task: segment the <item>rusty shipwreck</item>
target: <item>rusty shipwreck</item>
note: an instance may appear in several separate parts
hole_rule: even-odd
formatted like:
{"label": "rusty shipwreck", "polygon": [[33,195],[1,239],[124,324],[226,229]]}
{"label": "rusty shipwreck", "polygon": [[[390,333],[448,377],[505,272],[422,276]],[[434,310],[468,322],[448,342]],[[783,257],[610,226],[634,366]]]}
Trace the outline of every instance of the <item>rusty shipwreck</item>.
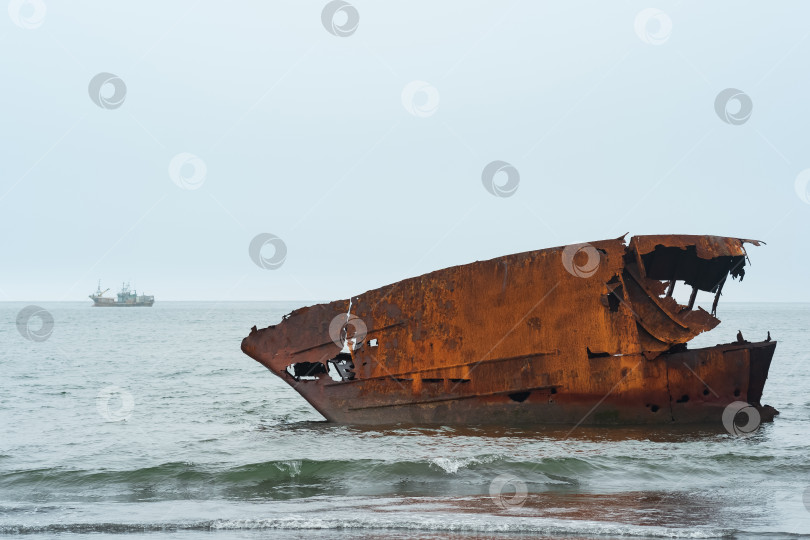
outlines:
{"label": "rusty shipwreck", "polygon": [[[348,299],[297,309],[277,324],[260,330],[254,326],[240,348],[290,385],[329,421],[356,424],[619,424],[720,422],[724,407],[740,400],[756,406],[764,420],[772,419],[775,409],[760,403],[776,341],[748,342],[739,334],[736,341],[707,348],[688,349],[689,340],[719,324],[714,311],[728,277],[742,279],[747,258],[745,244],[760,245],[759,241],[717,236],[661,235],[614,239],[520,253],[448,268],[405,280]],[[715,293],[711,313],[694,305],[698,290]],[[683,286],[691,293],[688,303],[678,304],[672,291]]]}

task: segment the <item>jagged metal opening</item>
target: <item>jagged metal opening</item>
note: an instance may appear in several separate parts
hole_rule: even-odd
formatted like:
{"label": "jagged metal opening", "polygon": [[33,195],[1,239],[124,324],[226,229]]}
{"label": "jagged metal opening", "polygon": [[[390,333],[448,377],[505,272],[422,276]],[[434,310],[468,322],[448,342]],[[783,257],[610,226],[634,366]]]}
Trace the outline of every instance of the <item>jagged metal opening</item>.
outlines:
{"label": "jagged metal opening", "polygon": [[327,374],[327,367],[321,362],[300,362],[287,365],[286,371],[291,377],[298,381],[301,380],[317,380],[321,374]]}
{"label": "jagged metal opening", "polygon": [[333,358],[328,361],[329,369],[329,374],[334,381],[345,381],[355,379],[354,365],[352,355],[346,352],[340,352]]}
{"label": "jagged metal opening", "polygon": [[715,293],[729,274],[741,280],[744,276],[745,256],[719,256],[709,259],[705,259],[698,257],[695,246],[689,246],[684,249],[677,247],[667,247],[659,245],[651,252],[641,255],[646,277],[663,281],[682,281],[690,287],[696,287],[700,290]]}
{"label": "jagged metal opening", "polygon": [[523,402],[530,396],[531,392],[529,391],[523,391],[525,392],[520,392],[509,394],[508,396],[512,401],[519,402]]}
{"label": "jagged metal opening", "polygon": [[606,297],[608,308],[610,312],[616,312],[619,310],[619,306],[624,302],[624,292],[622,283],[618,275],[611,278],[606,284],[609,292]]}
{"label": "jagged metal opening", "polygon": [[587,356],[589,359],[598,358],[604,358],[612,356],[610,353],[601,351],[595,352],[591,351],[589,347],[586,347],[586,352]]}
{"label": "jagged metal opening", "polygon": [[[659,280],[666,285],[666,296],[675,298],[678,303],[692,309],[697,301],[698,290],[715,294],[710,313],[715,314],[723,287],[729,275],[741,281],[745,274],[744,268],[746,259],[745,255],[721,255],[707,259],[699,257],[695,246],[677,247],[658,245],[654,250],[640,256],[647,278]],[[690,293],[687,302],[675,296],[676,288],[681,295],[684,288],[678,286],[678,282],[682,282]]]}

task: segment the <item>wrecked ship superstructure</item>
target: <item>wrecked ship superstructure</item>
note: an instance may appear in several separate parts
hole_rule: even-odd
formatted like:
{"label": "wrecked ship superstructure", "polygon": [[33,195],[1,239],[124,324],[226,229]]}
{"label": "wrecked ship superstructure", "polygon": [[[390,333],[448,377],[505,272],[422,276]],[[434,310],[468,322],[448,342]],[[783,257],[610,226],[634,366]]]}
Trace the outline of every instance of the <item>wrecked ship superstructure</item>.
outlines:
{"label": "wrecked ship superstructure", "polygon": [[[242,350],[288,383],[328,420],[356,424],[622,424],[719,422],[725,407],[735,401],[747,401],[759,410],[764,421],[772,418],[775,410],[759,403],[776,343],[770,340],[754,343],[743,340],[701,349],[688,350],[686,342],[720,324],[714,313],[727,277],[742,279],[747,256],[744,244],[760,245],[759,241],[717,236],[661,235],[614,239],[527,252],[447,268],[370,291],[350,299],[301,308],[285,316],[279,324],[251,332],[242,342]],[[698,290],[715,293],[712,314],[694,305]],[[692,287],[689,303],[681,306],[673,296],[674,287]]]}

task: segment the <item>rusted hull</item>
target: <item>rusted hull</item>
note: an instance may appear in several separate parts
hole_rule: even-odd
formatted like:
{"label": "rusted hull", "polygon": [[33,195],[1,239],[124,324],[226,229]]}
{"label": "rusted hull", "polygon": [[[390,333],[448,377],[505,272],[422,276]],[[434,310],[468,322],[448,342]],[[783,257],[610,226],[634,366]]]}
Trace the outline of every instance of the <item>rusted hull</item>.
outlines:
{"label": "rusted hull", "polygon": [[759,403],[775,347],[773,340],[751,343],[738,338],[738,342],[687,351],[685,342],[720,323],[710,312],[676,303],[664,284],[680,280],[697,289],[719,293],[728,274],[742,276],[743,240],[714,237],[634,237],[628,246],[620,239],[529,252],[450,268],[368,292],[351,299],[295,310],[278,325],[250,332],[241,349],[288,383],[328,420],[354,424],[642,424],[719,422],[726,405],[745,400],[759,408],[765,421],[772,415]]}
{"label": "rusted hull", "polygon": [[[745,344],[733,343],[660,356],[651,362],[641,357],[611,357],[594,359],[594,372],[602,378],[602,386],[589,393],[567,391],[565,381],[557,380],[539,387],[493,392],[488,388],[476,388],[471,383],[437,380],[421,381],[422,391],[413,392],[413,380],[389,379],[370,383],[359,380],[345,385],[335,382],[321,385],[311,380],[287,380],[306,400],[328,420],[345,424],[375,425],[400,423],[430,425],[518,425],[551,424],[612,425],[685,423],[712,423],[719,426],[724,408],[734,401],[746,401],[757,406],[764,421],[772,419],[772,413],[761,407],[760,400],[776,341]],[[543,370],[542,358],[526,360],[534,364],[536,369]]]}

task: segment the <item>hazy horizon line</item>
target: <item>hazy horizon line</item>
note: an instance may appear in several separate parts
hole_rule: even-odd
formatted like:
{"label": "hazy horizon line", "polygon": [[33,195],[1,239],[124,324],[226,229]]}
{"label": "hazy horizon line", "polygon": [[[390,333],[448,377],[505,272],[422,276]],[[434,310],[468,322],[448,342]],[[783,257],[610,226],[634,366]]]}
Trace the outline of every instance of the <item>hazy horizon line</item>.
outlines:
{"label": "hazy horizon line", "polygon": [[[295,299],[289,300],[285,299],[267,300],[246,300],[224,299],[199,299],[163,300],[155,301],[155,305],[162,303],[199,302],[213,302],[252,303],[282,302],[323,303],[329,303],[342,300],[348,300],[348,297],[335,300],[307,299]],[[770,301],[760,300],[727,300],[720,305],[735,304],[749,304],[753,303],[768,304],[810,304],[810,300],[798,301],[792,301],[774,300]],[[85,303],[92,308],[96,306],[83,300],[0,300],[0,304],[7,303],[41,302],[56,303]],[[351,297],[354,298],[362,295],[356,295]],[[132,307],[145,307],[143,306],[129,306]]]}

